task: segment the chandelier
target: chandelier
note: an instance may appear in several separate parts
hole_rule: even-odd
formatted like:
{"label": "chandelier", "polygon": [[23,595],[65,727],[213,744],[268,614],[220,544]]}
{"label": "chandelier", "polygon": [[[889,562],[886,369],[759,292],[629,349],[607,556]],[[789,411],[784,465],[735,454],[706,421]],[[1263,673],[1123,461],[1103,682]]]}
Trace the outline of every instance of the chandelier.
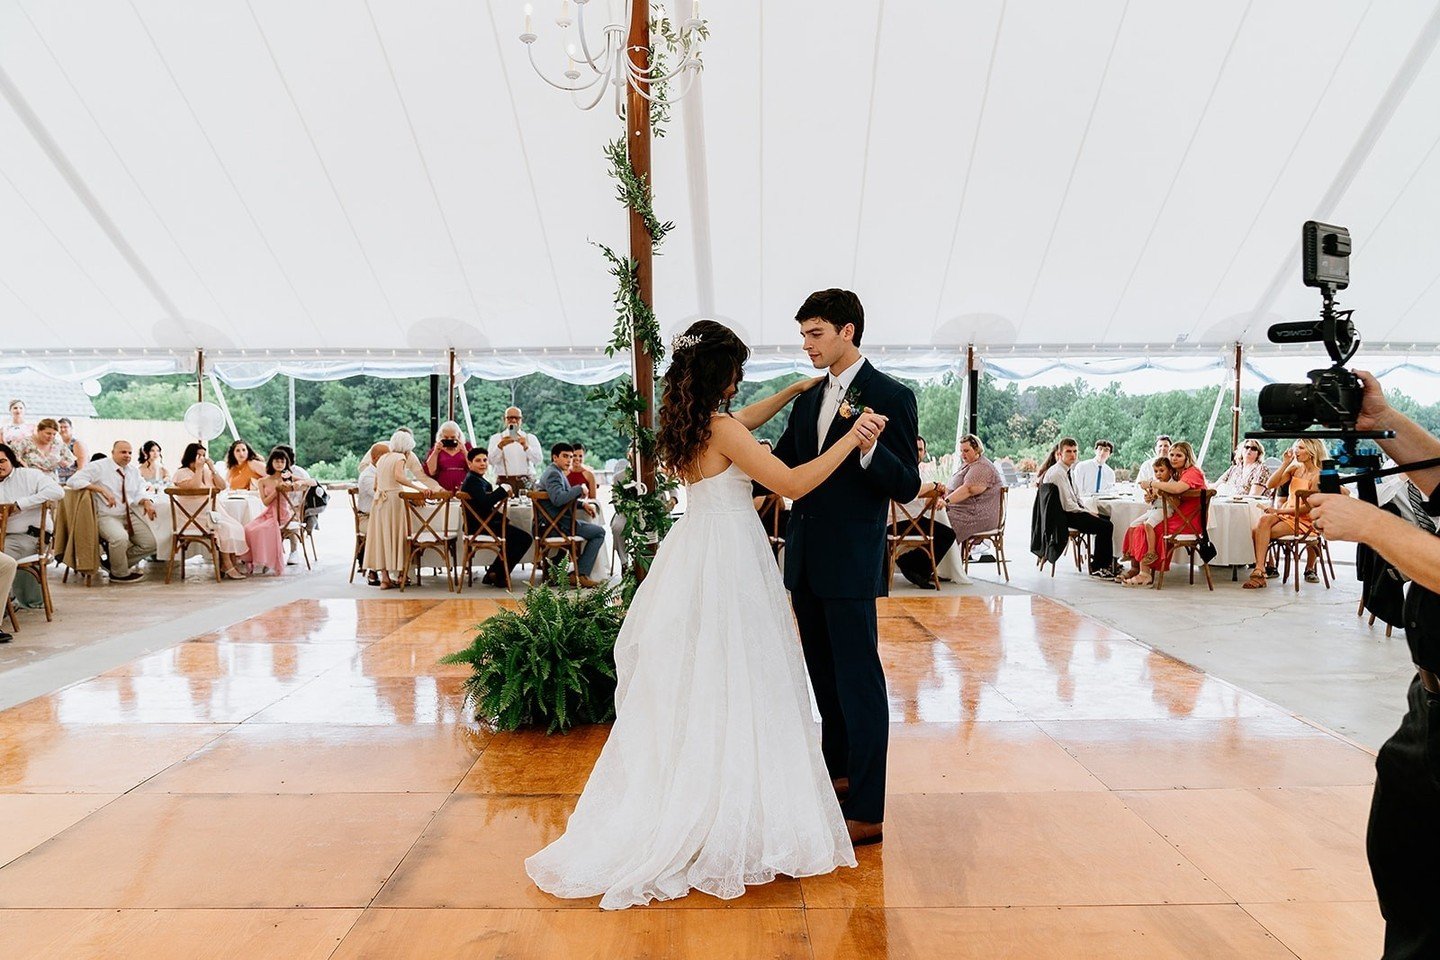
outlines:
{"label": "chandelier", "polygon": [[[560,14],[555,21],[565,40],[573,26],[575,38],[566,41],[567,63],[560,81],[550,78],[536,61],[532,3],[524,6],[525,28],[519,39],[526,46],[530,63],[538,76],[552,87],[571,93],[576,106],[587,111],[598,105],[612,87],[616,113],[623,116],[627,87],[647,101],[673,101],[685,97],[701,70],[700,45],[709,36],[697,0],[689,0],[690,15],[676,31],[663,13],[654,23],[660,44],[627,47],[628,24],[634,14],[648,15],[648,0],[605,0],[599,44],[593,43],[586,29],[586,11],[593,0],[574,0],[574,21],[571,17],[571,0],[561,0]],[[678,89],[671,93],[667,85],[679,79]],[[666,69],[669,56],[678,59],[673,68]],[[666,92],[657,95],[651,90],[657,86]]]}

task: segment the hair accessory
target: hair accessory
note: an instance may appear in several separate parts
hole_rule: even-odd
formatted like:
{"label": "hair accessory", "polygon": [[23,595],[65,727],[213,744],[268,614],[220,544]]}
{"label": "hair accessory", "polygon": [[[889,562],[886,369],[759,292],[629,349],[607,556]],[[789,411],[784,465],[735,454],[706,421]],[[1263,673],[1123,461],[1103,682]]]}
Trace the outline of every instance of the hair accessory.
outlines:
{"label": "hair accessory", "polygon": [[702,337],[697,334],[679,334],[672,340],[671,349],[672,353],[697,346],[702,342]]}

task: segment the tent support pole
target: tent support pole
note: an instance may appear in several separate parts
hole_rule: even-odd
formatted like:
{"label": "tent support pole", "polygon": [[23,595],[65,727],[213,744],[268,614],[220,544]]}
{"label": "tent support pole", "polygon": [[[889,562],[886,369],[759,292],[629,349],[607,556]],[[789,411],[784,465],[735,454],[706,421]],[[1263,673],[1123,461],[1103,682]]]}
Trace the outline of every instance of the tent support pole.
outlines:
{"label": "tent support pole", "polygon": [[229,430],[233,440],[239,440],[240,436],[218,378],[212,372],[208,374],[211,384],[223,413]]}
{"label": "tent support pole", "polygon": [[1237,341],[1234,348],[1234,374],[1233,401],[1231,422],[1232,430],[1232,450],[1237,449],[1240,443],[1240,428],[1241,396],[1243,361],[1243,345]]}
{"label": "tent support pole", "polygon": [[294,376],[288,376],[288,410],[289,444],[292,450],[297,449],[296,444],[296,393],[295,380]]}
{"label": "tent support pole", "polygon": [[448,352],[447,372],[448,378],[447,407],[447,420],[453,421],[455,417],[456,364],[456,352],[452,347]]}
{"label": "tent support pole", "polygon": [[204,403],[204,382],[205,372],[204,351],[203,348],[196,350],[197,375],[197,402]]}
{"label": "tent support pole", "polygon": [[975,347],[973,343],[968,346],[967,355],[967,388],[966,409],[967,433],[978,434],[978,401],[979,379],[979,366],[976,359]]}
{"label": "tent support pole", "polygon": [[465,425],[467,429],[469,441],[472,447],[477,445],[475,427],[464,385],[460,383],[458,390],[460,403],[465,419]]}
{"label": "tent support pole", "polygon": [[1201,448],[1197,456],[1197,464],[1203,471],[1203,466],[1217,423],[1219,414],[1229,385],[1223,382],[1217,394]]}
{"label": "tent support pole", "polygon": [[[627,159],[635,175],[653,189],[651,158],[652,129],[648,82],[644,79],[651,67],[649,4],[631,3],[626,47],[623,53],[640,73],[626,85],[626,133]],[[643,218],[633,208],[629,213],[630,256],[635,265],[635,277],[639,298],[650,308],[654,308],[652,258],[653,240]],[[642,433],[654,428],[654,359],[640,336],[632,339],[633,385],[641,402],[637,420]],[[657,464],[636,446],[634,474],[648,490],[655,490]],[[634,571],[637,578],[643,580],[646,566],[642,558],[635,558]]]}
{"label": "tent support pole", "polygon": [[429,434],[429,439],[425,441],[427,451],[438,433],[439,423],[439,402],[440,378],[439,374],[431,374],[429,380],[429,423],[430,427]]}

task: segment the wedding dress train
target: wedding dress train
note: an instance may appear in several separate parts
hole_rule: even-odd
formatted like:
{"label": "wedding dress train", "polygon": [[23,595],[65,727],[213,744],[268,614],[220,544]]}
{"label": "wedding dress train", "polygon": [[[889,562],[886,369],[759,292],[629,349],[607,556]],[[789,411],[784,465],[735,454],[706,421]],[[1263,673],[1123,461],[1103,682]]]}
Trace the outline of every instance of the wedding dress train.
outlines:
{"label": "wedding dress train", "polygon": [[666,537],[617,637],[617,719],[562,837],[526,860],[526,871],[541,889],[567,899],[601,896],[600,907],[614,909],[684,896],[693,888],[726,900],[742,895],[746,885],[769,882],[777,875],[812,876],[856,863],[840,808],[820,752],[818,725],[813,720],[802,653],[783,584],[751,498],[750,479],[733,464],[722,473],[689,486],[687,511]]}

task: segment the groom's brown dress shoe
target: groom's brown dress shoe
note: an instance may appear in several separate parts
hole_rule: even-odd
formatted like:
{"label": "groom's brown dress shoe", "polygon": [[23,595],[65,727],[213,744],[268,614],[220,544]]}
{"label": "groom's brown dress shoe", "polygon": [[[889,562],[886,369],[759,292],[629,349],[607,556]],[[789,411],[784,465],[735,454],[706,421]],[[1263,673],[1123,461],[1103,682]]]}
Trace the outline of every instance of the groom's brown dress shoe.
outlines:
{"label": "groom's brown dress shoe", "polygon": [[832,784],[838,800],[843,801],[848,798],[850,786],[848,777],[832,778]]}
{"label": "groom's brown dress shoe", "polygon": [[883,823],[872,823],[846,819],[846,826],[852,845],[856,847],[881,843],[883,839]]}

